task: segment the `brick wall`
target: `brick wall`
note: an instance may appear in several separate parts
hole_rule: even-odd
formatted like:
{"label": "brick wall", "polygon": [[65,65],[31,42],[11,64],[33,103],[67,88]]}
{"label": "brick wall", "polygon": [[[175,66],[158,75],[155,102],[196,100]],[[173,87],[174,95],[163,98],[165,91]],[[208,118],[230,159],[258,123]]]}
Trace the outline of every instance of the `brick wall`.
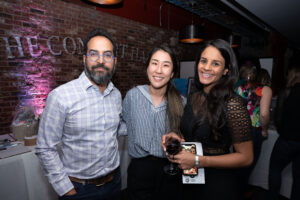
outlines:
{"label": "brick wall", "polygon": [[52,0],[0,0],[0,134],[4,134],[10,132],[10,126],[13,119],[13,112],[21,105],[25,105],[29,104],[34,106],[40,114],[45,104],[45,100],[49,92],[56,87],[77,77],[83,71],[82,58],[82,41],[90,30],[97,27],[105,29],[116,39],[118,46],[118,61],[116,73],[113,80],[124,96],[127,90],[135,85],[147,83],[144,61],[152,48],[162,43],[168,44],[173,48],[177,55],[179,60],[190,60],[194,58],[194,53],[197,45],[184,45],[178,43],[178,32],[174,30],[170,30],[152,26],[133,21],[96,10],[95,6],[91,5],[82,6],[78,4],[74,4],[70,1]]}

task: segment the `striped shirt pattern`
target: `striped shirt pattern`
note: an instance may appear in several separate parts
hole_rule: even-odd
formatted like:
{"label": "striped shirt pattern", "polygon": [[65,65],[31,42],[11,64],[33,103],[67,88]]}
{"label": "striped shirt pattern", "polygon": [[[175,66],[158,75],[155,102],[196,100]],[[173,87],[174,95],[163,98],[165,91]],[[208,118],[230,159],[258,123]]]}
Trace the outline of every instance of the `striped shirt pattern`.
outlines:
{"label": "striped shirt pattern", "polygon": [[167,105],[165,100],[158,106],[156,108],[152,102],[152,99],[147,85],[142,85],[136,87],[129,90],[123,102],[123,106],[122,110],[123,120],[126,122],[128,138],[128,151],[131,157],[136,158],[147,157],[145,156],[152,155],[158,157],[166,157],[160,143],[162,138],[162,135],[168,133],[170,130],[168,123],[165,127],[166,117],[166,113]]}

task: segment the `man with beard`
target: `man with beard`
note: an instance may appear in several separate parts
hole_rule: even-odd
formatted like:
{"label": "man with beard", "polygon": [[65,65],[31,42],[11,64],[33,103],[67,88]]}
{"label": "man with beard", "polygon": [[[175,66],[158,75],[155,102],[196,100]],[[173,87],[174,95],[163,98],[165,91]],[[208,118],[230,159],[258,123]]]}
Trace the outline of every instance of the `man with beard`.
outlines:
{"label": "man with beard", "polygon": [[[84,43],[84,53],[83,57],[84,71],[79,78],[62,85],[50,92],[48,96],[46,104],[40,123],[36,151],[48,179],[59,196],[59,199],[103,199],[108,200],[120,199],[121,178],[120,176],[118,147],[117,140],[117,134],[126,134],[126,127],[120,124],[121,106],[121,95],[119,91],[110,80],[115,72],[115,66],[117,61],[116,54],[116,45],[113,39],[107,33],[100,29],[94,29],[88,36]],[[57,146],[61,142],[61,156],[58,155]]]}

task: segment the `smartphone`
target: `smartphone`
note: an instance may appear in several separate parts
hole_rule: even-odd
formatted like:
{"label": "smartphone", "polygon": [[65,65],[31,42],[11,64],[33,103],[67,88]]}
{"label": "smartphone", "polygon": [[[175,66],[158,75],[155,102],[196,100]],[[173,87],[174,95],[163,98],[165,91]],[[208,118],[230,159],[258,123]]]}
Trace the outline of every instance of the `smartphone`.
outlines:
{"label": "smartphone", "polygon": [[[186,175],[190,176],[194,176],[198,175],[198,169],[195,165],[195,167],[188,169],[183,170],[183,174]],[[194,154],[198,153],[196,151],[196,145],[194,144],[182,144],[182,148],[189,152],[193,153]]]}

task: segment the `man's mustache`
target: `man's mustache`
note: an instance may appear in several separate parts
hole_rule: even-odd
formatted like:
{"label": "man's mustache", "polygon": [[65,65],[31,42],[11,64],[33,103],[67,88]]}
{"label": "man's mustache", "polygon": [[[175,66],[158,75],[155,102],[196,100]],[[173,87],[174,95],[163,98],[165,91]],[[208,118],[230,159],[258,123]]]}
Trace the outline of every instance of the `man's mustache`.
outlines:
{"label": "man's mustache", "polygon": [[98,68],[101,68],[107,71],[109,71],[109,68],[105,66],[106,65],[99,63],[101,64],[99,64],[92,66],[92,70],[94,70]]}

